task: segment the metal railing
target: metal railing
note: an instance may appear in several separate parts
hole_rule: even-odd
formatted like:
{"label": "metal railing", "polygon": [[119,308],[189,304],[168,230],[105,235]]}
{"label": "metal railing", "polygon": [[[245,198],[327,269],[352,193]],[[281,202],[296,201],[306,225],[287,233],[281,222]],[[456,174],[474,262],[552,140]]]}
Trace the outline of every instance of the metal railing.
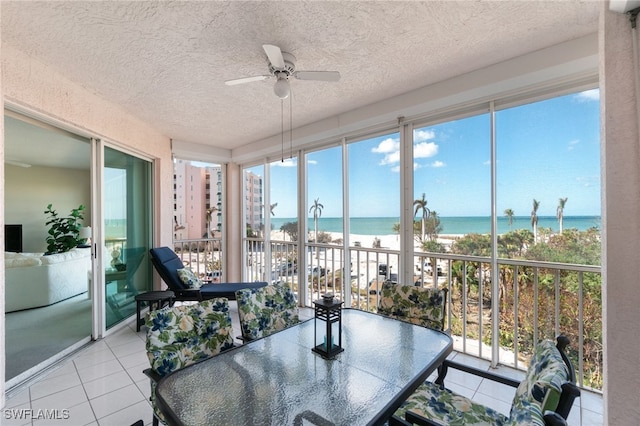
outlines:
{"label": "metal railing", "polygon": [[[412,285],[447,287],[446,326],[454,338],[456,351],[524,370],[534,343],[543,338],[553,339],[560,334],[566,334],[571,340],[569,355],[576,368],[577,381],[581,387],[594,390],[602,389],[602,352],[601,267],[501,258],[497,259],[498,291],[499,299],[494,303],[492,296],[493,275],[491,258],[443,253],[415,253]],[[270,245],[271,263],[266,259],[263,241],[256,239],[247,240],[246,251],[250,261],[247,265],[248,279],[289,283],[304,307],[324,293],[331,292],[343,301],[348,290],[352,308],[377,312],[379,290],[384,281],[398,282],[397,274],[400,257],[400,251],[374,248],[349,247],[350,268],[344,268],[344,247],[336,244],[307,243],[304,247],[306,254],[306,270],[301,270],[296,263],[299,246],[297,242],[272,241]],[[492,336],[492,311],[496,307],[499,311],[498,337]],[[498,358],[494,359],[492,347],[495,341],[499,347]]]}
{"label": "metal railing", "polygon": [[221,238],[202,238],[198,239],[174,240],[174,250],[185,266],[190,267],[202,280],[213,282],[219,282],[224,281],[223,258],[222,243]]}

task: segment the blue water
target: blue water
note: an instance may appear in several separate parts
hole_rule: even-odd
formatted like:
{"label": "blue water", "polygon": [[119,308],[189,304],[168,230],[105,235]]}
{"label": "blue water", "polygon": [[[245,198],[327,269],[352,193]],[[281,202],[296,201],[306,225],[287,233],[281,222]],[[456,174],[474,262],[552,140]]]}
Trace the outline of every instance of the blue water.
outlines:
{"label": "blue water", "polygon": [[[491,232],[491,217],[441,217],[442,235],[477,233],[484,234]],[[394,234],[393,225],[399,222],[399,218],[379,217],[369,218],[351,218],[350,225],[350,234],[369,235],[385,235]],[[592,228],[601,228],[601,216],[566,216],[563,221],[563,229],[575,228],[582,231]],[[507,217],[499,217],[497,221],[498,233],[502,234],[517,229],[532,229],[529,216],[516,216],[510,228]],[[318,222],[319,231],[343,233],[342,218],[321,218]],[[555,232],[559,231],[559,223],[555,216],[538,216],[538,229],[545,228],[550,228]],[[285,222],[295,222],[296,218],[272,218],[271,223],[274,230],[278,230]],[[309,218],[308,223],[309,231],[314,229],[313,218]]]}

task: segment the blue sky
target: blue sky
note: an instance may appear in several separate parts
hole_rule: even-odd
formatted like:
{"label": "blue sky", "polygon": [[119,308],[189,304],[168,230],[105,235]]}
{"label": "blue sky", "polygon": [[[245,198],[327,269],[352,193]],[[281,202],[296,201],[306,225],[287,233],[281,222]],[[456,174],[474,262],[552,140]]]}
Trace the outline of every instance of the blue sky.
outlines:
{"label": "blue sky", "polygon": [[[503,110],[496,113],[497,162],[497,211],[500,216],[508,207],[518,216],[530,216],[534,199],[540,202],[538,216],[555,216],[559,198],[568,198],[564,211],[565,216],[600,215],[600,173],[599,90],[591,90]],[[484,114],[414,130],[414,198],[421,198],[423,192],[430,208],[441,216],[490,216],[490,115]],[[399,135],[395,133],[349,144],[350,217],[396,217],[400,215],[399,196]],[[342,186],[341,147],[336,147],[308,154],[308,190],[309,206],[316,197],[323,206],[322,217],[342,217]],[[296,217],[296,159],[272,163],[271,172],[272,185],[271,202],[278,202],[274,217]]]}

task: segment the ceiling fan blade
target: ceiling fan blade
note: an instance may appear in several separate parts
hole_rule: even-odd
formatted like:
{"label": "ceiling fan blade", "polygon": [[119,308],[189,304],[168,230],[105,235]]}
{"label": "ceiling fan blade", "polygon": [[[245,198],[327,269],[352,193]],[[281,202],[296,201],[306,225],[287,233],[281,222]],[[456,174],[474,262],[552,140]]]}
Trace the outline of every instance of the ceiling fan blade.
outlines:
{"label": "ceiling fan blade", "polygon": [[324,81],[335,82],[340,80],[340,73],[337,71],[299,71],[294,73],[296,78],[302,80],[311,80]]}
{"label": "ceiling fan blade", "polygon": [[229,80],[225,81],[225,84],[229,86],[237,85],[257,81],[262,81],[267,79],[271,77],[270,75],[261,75],[259,76],[246,77],[242,78]]}
{"label": "ceiling fan blade", "polygon": [[285,68],[285,64],[281,49],[278,46],[265,44],[263,48],[271,64],[274,68],[281,69]]}

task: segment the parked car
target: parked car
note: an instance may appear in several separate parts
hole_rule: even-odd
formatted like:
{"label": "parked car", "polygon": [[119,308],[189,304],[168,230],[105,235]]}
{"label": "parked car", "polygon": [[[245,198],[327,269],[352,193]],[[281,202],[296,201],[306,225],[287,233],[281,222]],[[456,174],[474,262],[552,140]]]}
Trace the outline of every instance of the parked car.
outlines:
{"label": "parked car", "polygon": [[312,276],[324,276],[327,274],[328,270],[325,268],[318,266],[316,266],[312,268],[309,268],[309,270],[308,274]]}
{"label": "parked car", "polygon": [[276,270],[279,275],[292,275],[297,273],[297,264],[293,262],[286,262],[288,263],[283,263],[277,266]]}
{"label": "parked car", "polygon": [[[422,265],[416,265],[416,269],[419,271],[423,271],[425,273],[429,275],[433,275],[433,267],[430,260],[426,260]],[[437,275],[439,276],[443,275],[442,269],[438,264],[437,266]]]}

